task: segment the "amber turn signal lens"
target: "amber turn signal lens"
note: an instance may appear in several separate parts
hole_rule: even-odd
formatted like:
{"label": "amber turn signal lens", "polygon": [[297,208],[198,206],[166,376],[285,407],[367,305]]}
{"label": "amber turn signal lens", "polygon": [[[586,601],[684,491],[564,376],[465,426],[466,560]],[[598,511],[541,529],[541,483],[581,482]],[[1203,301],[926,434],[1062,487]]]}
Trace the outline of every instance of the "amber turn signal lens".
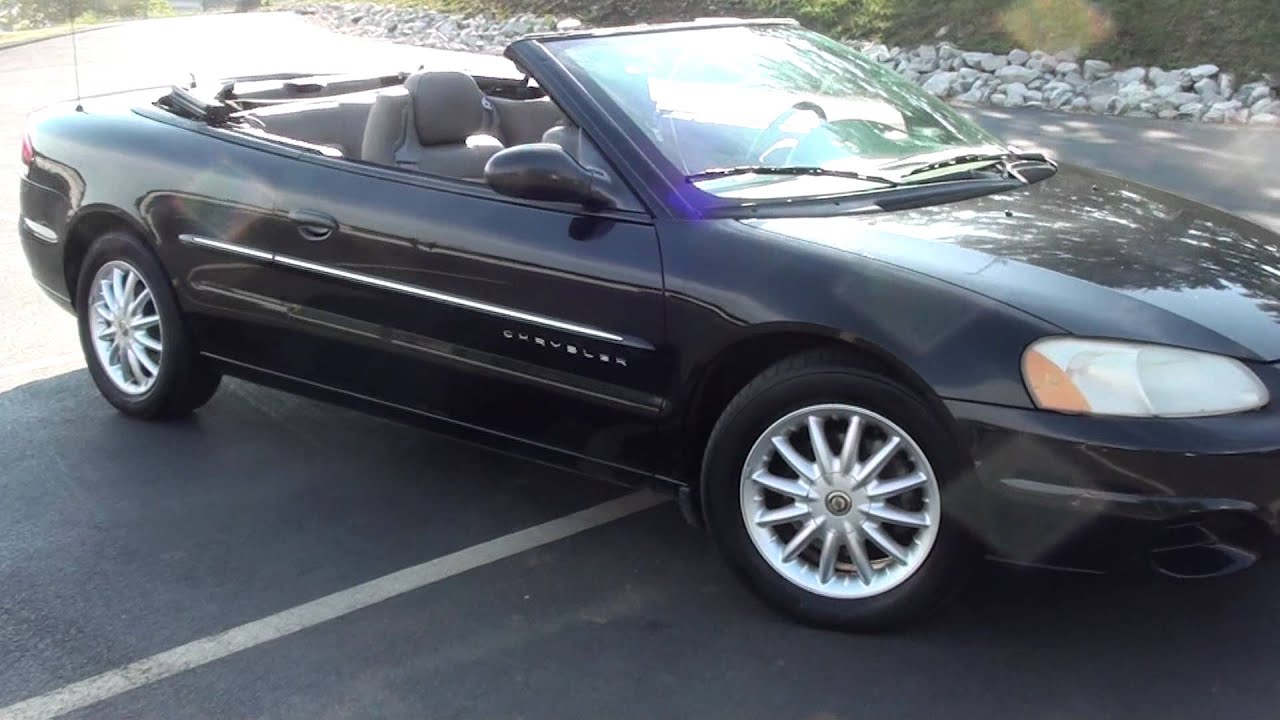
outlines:
{"label": "amber turn signal lens", "polygon": [[1039,407],[1069,413],[1087,413],[1091,409],[1089,403],[1064,370],[1060,368],[1036,350],[1029,350],[1023,356],[1023,375],[1034,400]]}

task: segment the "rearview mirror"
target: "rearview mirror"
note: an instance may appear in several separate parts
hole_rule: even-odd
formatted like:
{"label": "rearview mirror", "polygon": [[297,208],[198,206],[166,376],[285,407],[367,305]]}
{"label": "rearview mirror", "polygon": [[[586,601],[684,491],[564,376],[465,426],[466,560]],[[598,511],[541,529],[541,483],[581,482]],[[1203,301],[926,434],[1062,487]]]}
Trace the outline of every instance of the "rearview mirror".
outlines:
{"label": "rearview mirror", "polygon": [[515,146],[501,151],[491,157],[485,166],[485,180],[495,190],[504,195],[531,200],[575,203],[591,208],[602,208],[613,204],[607,194],[597,186],[599,179],[570,156],[561,146],[551,143],[534,143]]}

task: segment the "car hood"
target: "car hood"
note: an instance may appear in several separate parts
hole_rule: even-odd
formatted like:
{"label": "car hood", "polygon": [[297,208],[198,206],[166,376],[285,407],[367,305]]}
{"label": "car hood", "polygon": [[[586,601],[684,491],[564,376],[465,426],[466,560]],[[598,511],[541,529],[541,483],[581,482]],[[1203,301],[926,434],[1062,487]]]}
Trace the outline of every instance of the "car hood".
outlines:
{"label": "car hood", "polygon": [[1150,187],[1064,164],[1055,176],[1020,189],[949,204],[869,215],[748,220],[755,227],[925,273],[1011,305],[1075,334],[1171,344],[1253,360],[1280,360],[1280,235],[1223,212]]}

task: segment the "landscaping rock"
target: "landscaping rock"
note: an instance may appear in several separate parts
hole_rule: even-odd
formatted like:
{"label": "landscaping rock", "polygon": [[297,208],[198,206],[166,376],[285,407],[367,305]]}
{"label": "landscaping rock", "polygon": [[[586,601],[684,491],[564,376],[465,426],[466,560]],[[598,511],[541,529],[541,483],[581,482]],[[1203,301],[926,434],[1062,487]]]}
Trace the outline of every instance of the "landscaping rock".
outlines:
{"label": "landscaping rock", "polygon": [[1058,63],[1058,59],[1054,56],[1040,51],[1033,51],[1025,64],[1028,68],[1040,73],[1052,73],[1055,69]]}
{"label": "landscaping rock", "polygon": [[[1228,121],[1240,121],[1239,113],[1243,108],[1242,104],[1237,101],[1226,101],[1212,104],[1200,119],[1204,122],[1211,123],[1222,123]],[[1247,120],[1247,110],[1245,117]]]}
{"label": "landscaping rock", "polygon": [[1123,86],[1133,83],[1140,83],[1145,81],[1147,76],[1147,69],[1142,67],[1136,67],[1116,73],[1113,77]]}
{"label": "landscaping rock", "polygon": [[1258,82],[1242,85],[1239,90],[1236,97],[1246,104],[1251,106],[1261,100],[1272,97],[1272,89],[1265,83]]}
{"label": "landscaping rock", "polygon": [[1195,92],[1207,101],[1221,97],[1222,94],[1217,81],[1212,78],[1203,78],[1195,83],[1194,88]]}
{"label": "landscaping rock", "polygon": [[1009,65],[1008,57],[1003,56],[989,55],[981,60],[981,69],[987,72],[995,72]]}
{"label": "landscaping rock", "polygon": [[1098,114],[1118,114],[1124,110],[1125,106],[1124,102],[1118,97],[1113,95],[1097,95],[1089,98],[1087,102],[1089,109]]}
{"label": "landscaping rock", "polygon": [[957,72],[937,72],[925,81],[922,86],[924,90],[940,98],[946,98],[949,94],[953,84],[958,76]]}
{"label": "landscaping rock", "polygon": [[1025,67],[1014,65],[1008,65],[994,72],[995,77],[1004,82],[1017,82],[1025,84],[1039,77],[1039,74]]}
{"label": "landscaping rock", "polygon": [[1055,73],[1060,76],[1064,76],[1079,72],[1080,68],[1079,64],[1073,61],[1065,61],[1057,64],[1055,69]]}
{"label": "landscaping rock", "polygon": [[1222,97],[1229,99],[1233,97],[1236,91],[1236,83],[1234,74],[1224,72],[1219,75],[1218,79],[1219,91]]}
{"label": "landscaping rock", "polygon": [[1112,65],[1104,61],[1090,59],[1083,62],[1083,74],[1086,79],[1092,81],[1106,76],[1110,74]]}
{"label": "landscaping rock", "polygon": [[1132,82],[1121,87],[1119,93],[1122,99],[1131,106],[1141,104],[1152,98],[1154,94],[1150,88],[1141,82]]}
{"label": "landscaping rock", "polygon": [[1157,67],[1152,67],[1148,72],[1148,79],[1151,84],[1157,88],[1166,86],[1175,87],[1179,87],[1182,85],[1185,75],[1184,71],[1166,71]]}
{"label": "landscaping rock", "polygon": [[1192,102],[1178,107],[1178,117],[1188,119],[1199,120],[1203,114],[1205,109],[1204,103],[1196,102]]}
{"label": "landscaping rock", "polygon": [[[1081,59],[1078,49],[1049,52],[1016,48],[1004,53],[967,51],[946,42],[903,48],[853,38],[842,42],[876,63],[896,72],[934,96],[977,105],[991,104],[1003,107],[1042,106],[1057,110],[1233,123],[1274,124],[1280,119],[1280,104],[1270,78],[1240,78],[1209,63],[1186,69],[1131,67],[1117,70],[1101,59]],[[528,33],[584,27],[580,20],[523,13],[494,19],[482,13],[468,16],[424,7],[365,3],[312,3],[295,0],[275,0],[280,7],[296,10],[338,32],[422,46],[476,52],[501,53],[509,43]],[[1238,86],[1238,79],[1254,80]]]}
{"label": "landscaping rock", "polygon": [[1188,74],[1193,81],[1197,81],[1217,75],[1220,71],[1218,66],[1211,64],[1204,64],[1188,69]]}
{"label": "landscaping rock", "polygon": [[1089,81],[1085,79],[1082,75],[1076,72],[1072,72],[1061,78],[1063,81],[1069,84],[1078,90],[1085,88],[1089,85]]}
{"label": "landscaping rock", "polygon": [[1090,84],[1087,89],[1087,95],[1091,98],[1101,96],[1114,96],[1118,94],[1120,89],[1116,78],[1104,78],[1096,81]]}

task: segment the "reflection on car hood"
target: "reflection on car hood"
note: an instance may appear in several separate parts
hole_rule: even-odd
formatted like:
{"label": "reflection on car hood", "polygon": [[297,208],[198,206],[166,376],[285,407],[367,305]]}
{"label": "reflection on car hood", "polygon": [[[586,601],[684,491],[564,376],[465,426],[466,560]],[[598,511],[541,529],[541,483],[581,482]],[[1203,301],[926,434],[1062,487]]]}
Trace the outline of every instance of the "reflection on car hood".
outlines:
{"label": "reflection on car hood", "polygon": [[747,221],[757,227],[918,271],[972,290],[1026,311],[1075,334],[1166,343],[1256,360],[1280,360],[1280,235],[1216,210],[1152,188],[1072,166],[1063,166],[1056,176],[1022,189],[949,204],[869,216],[776,219]]}

